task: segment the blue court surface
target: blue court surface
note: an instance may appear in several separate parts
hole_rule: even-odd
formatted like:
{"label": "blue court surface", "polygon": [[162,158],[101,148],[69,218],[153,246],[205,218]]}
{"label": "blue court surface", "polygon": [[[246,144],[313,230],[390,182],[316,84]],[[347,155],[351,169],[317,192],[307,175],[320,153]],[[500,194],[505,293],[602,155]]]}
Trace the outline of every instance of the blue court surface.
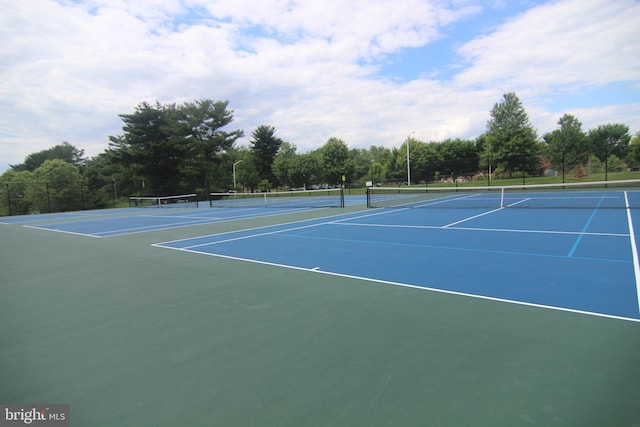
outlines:
{"label": "blue court surface", "polygon": [[88,213],[64,213],[2,218],[0,222],[18,224],[22,224],[26,227],[99,238],[120,236],[124,235],[222,222],[296,212],[296,209],[254,208],[214,209],[208,208],[179,209],[141,208],[115,209],[107,214],[103,211],[100,215]]}
{"label": "blue court surface", "polygon": [[468,296],[634,321],[640,321],[639,303],[638,266],[634,224],[640,224],[640,212],[633,209],[373,209],[346,214],[336,214],[323,218],[155,244],[157,247],[303,270],[316,273],[364,279],[382,284],[413,287]]}
{"label": "blue court surface", "polygon": [[[271,203],[267,205],[244,203],[232,208],[211,208],[203,201],[200,208],[161,208],[157,207],[137,208],[126,208],[90,211],[67,212],[46,214],[0,217],[0,224],[21,224],[27,227],[99,238],[109,237],[207,224],[219,222],[239,220],[300,212],[311,209],[303,204],[290,203]],[[365,201],[364,196],[350,196],[345,205],[363,205]],[[336,198],[321,198],[315,198],[325,200],[335,203]]]}
{"label": "blue court surface", "polygon": [[[157,244],[153,246],[310,271],[314,273],[352,277],[392,285],[413,287],[502,301],[639,321],[640,274],[634,226],[640,223],[640,208],[604,208],[599,201],[594,208],[515,209],[481,207],[422,209],[411,208],[371,209],[345,213],[339,209],[325,209],[325,218],[301,221]],[[304,209],[256,207],[226,209],[202,208],[190,209],[134,208],[1,218],[0,222],[21,224],[27,227],[100,238],[293,213]],[[364,204],[363,196],[347,197],[347,205]]]}

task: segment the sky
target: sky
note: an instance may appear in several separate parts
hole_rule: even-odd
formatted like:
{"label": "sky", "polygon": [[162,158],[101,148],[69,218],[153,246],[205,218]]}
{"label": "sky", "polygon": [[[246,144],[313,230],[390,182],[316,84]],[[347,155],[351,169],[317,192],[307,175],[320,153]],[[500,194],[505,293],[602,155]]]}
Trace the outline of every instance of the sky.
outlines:
{"label": "sky", "polygon": [[317,149],[333,136],[342,139],[350,148],[399,147],[409,136],[425,142],[457,138],[474,138],[485,132],[491,109],[510,91],[519,97],[540,137],[558,128],[557,121],[566,113],[579,118],[585,131],[607,123],[626,123],[633,134],[640,131],[640,2],[631,0],[578,0],[544,1],[518,0],[127,0],[0,0],[0,173],[29,155],[66,141],[84,151],[89,158],[106,150],[109,136],[123,135],[120,114],[131,114],[141,102],[179,103],[200,99],[227,100],[235,120],[224,129],[245,131],[237,145],[249,145],[251,134],[260,124],[273,126],[278,137],[295,145],[299,153]]}

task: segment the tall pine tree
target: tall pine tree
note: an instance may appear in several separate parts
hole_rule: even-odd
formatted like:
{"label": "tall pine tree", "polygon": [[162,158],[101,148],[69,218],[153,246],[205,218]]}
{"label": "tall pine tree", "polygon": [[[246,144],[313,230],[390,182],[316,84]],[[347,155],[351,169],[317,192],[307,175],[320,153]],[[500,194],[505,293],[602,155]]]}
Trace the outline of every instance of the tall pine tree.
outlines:
{"label": "tall pine tree", "polygon": [[272,165],[275,157],[284,141],[275,136],[275,130],[274,126],[262,125],[256,128],[252,133],[251,148],[252,155],[255,167],[261,180],[266,180],[273,185],[278,185],[279,183],[272,169]]}

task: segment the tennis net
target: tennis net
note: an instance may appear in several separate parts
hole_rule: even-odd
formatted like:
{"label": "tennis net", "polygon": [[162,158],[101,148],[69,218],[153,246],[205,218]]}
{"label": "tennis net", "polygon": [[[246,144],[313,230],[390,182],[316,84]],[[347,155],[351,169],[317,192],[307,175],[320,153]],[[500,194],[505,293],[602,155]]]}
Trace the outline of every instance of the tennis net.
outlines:
{"label": "tennis net", "polygon": [[619,209],[640,208],[640,180],[622,180],[618,181],[568,183],[560,184],[543,184],[500,186],[477,186],[441,187],[420,186],[402,187],[368,187],[367,192],[367,207],[372,208],[495,208],[621,208]]}
{"label": "tennis net", "polygon": [[335,189],[313,190],[305,190],[278,192],[242,193],[210,193],[210,207],[265,207],[288,208],[303,208],[344,207],[344,193],[342,188],[333,188]]}
{"label": "tennis net", "polygon": [[154,196],[146,197],[130,196],[129,201],[130,207],[146,207],[169,208],[187,208],[198,207],[198,199],[197,194],[187,194],[185,195],[163,196]]}

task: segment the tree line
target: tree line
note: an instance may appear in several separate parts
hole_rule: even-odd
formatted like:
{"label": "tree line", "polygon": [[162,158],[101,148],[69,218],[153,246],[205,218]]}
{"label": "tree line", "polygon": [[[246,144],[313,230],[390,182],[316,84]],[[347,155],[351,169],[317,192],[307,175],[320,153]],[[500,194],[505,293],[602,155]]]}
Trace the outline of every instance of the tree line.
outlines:
{"label": "tree line", "polygon": [[332,136],[320,148],[304,153],[298,152],[295,144],[278,138],[274,126],[261,125],[252,131],[248,146],[239,146],[236,141],[245,135],[242,129],[229,129],[233,121],[233,110],[229,109],[228,101],[200,100],[179,104],[141,103],[131,113],[118,115],[123,123],[121,135],[110,136],[106,150],[93,158],[86,158],[82,150],[66,142],[27,156],[22,164],[14,165],[0,177],[0,215],[111,207],[121,196],[172,195],[196,192],[204,199],[211,192],[312,188],[342,185],[342,176],[351,185],[363,185],[367,181],[389,185],[406,183],[408,178],[407,157],[412,183],[481,178],[489,174],[507,177],[542,175],[546,170],[565,171],[567,167],[580,168],[588,163],[600,163],[606,172],[640,165],[640,132],[632,140],[628,126],[621,124],[605,124],[585,132],[576,116],[565,114],[558,121],[558,128],[540,137],[530,121],[526,111],[516,94],[507,92],[492,108],[485,133],[474,139],[451,139],[427,142],[408,136],[400,147],[371,146],[367,149],[349,148],[346,142]]}

